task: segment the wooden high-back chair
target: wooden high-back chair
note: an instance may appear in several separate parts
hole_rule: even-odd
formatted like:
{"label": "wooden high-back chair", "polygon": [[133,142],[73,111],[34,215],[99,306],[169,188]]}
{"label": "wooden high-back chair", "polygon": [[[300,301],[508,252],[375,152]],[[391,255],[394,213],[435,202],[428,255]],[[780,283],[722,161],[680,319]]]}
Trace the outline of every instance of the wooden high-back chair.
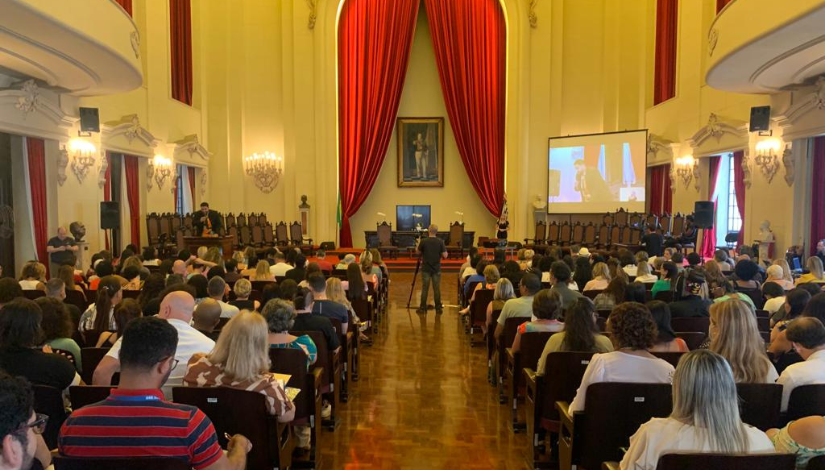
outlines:
{"label": "wooden high-back chair", "polygon": [[559,242],[560,231],[560,227],[557,222],[554,221],[549,224],[548,229],[548,233],[546,241],[548,245],[557,245]]}
{"label": "wooden high-back chair", "polygon": [[311,442],[313,449],[310,460],[314,462],[316,457],[321,455],[314,452],[318,439],[317,428],[321,420],[322,396],[320,390],[323,372],[322,367],[315,367],[309,370],[307,366],[308,358],[302,349],[292,349],[270,348],[269,352],[270,362],[270,372],[283,374],[292,376],[287,383],[287,387],[299,388],[301,391],[293,402],[296,408],[295,417],[293,424],[298,425],[311,425]]}
{"label": "wooden high-back chair", "polygon": [[821,416],[825,414],[825,384],[815,384],[813,385],[805,385],[796,387],[792,390],[789,401],[786,416],[787,421],[797,420],[803,417],[817,415]]}
{"label": "wooden high-back chair", "polygon": [[518,418],[518,401],[524,396],[525,380],[523,372],[524,368],[535,370],[545,346],[553,332],[531,332],[521,335],[519,352],[513,352],[512,348],[506,348],[507,362],[504,373],[504,386],[508,400],[507,402],[511,409],[512,428],[517,432],[525,428],[525,423]]}
{"label": "wooden high-back chair", "polygon": [[757,384],[750,384],[740,383],[736,385],[738,394],[740,398],[740,417],[742,421],[763,431],[779,426],[781,421],[780,414],[783,385],[774,383],[766,384],[761,383]]}
{"label": "wooden high-back chair", "polygon": [[795,454],[770,454],[736,455],[712,453],[669,453],[661,456],[656,466],[656,470],[680,470],[700,468],[704,470],[793,470],[795,466]]}
{"label": "wooden high-back chair", "polygon": [[53,455],[52,458],[55,470],[109,470],[113,469],[124,470],[191,470],[191,466],[186,462],[177,458],[147,457],[141,458],[92,458],[70,457],[58,455]]}

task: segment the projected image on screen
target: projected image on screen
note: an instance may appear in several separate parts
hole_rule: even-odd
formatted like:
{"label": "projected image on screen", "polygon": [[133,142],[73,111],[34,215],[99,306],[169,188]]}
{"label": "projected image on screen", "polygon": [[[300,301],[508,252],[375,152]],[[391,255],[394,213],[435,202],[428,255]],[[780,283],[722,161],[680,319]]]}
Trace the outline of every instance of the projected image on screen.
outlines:
{"label": "projected image on screen", "polygon": [[612,211],[622,207],[630,211],[644,212],[645,206],[646,130],[629,132],[555,138],[550,138],[547,209],[549,213],[598,213]]}

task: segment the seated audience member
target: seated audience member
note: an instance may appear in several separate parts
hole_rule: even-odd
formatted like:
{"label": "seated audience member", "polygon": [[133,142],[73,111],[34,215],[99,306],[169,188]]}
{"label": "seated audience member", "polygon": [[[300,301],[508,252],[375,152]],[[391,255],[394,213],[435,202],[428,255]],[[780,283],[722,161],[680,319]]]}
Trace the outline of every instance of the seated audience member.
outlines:
{"label": "seated audience member", "polygon": [[825,419],[821,416],[808,416],[788,423],[781,429],[770,429],[766,431],[767,436],[771,439],[777,452],[782,453],[796,454],[796,469],[806,469],[810,460],[815,457],[825,455]]}
{"label": "seated audience member", "polygon": [[757,264],[749,259],[743,259],[738,262],[734,268],[735,277],[734,284],[734,290],[739,291],[758,290],[762,287],[756,279],[759,273]]}
{"label": "seated audience member", "polygon": [[295,255],[294,263],[294,267],[285,273],[285,278],[293,280],[298,284],[306,278],[306,257],[302,254],[299,253]]}
{"label": "seated audience member", "polygon": [[312,293],[309,289],[303,288],[299,288],[293,299],[294,310],[296,315],[292,329],[296,331],[319,331],[324,335],[329,351],[334,351],[340,347],[340,342],[337,334],[328,318],[318,314],[313,313],[314,303],[314,298]]}
{"label": "seated audience member", "polygon": [[62,355],[51,353],[50,348],[40,348],[42,337],[41,323],[42,311],[36,302],[23,298],[19,298],[5,305],[0,316],[0,368],[13,376],[22,376],[34,384],[50,386],[60,390],[65,390],[71,385],[79,385],[80,379],[73,364]]}
{"label": "seated audience member", "polygon": [[677,267],[680,272],[683,271],[684,267],[684,256],[682,253],[677,251],[671,256],[671,260]]}
{"label": "seated audience member", "polygon": [[751,311],[755,314],[756,308],[752,298],[744,293],[740,292],[731,292],[724,295],[713,300],[714,303],[721,303],[730,300],[738,300],[743,302],[747,304]]}
{"label": "seated audience member", "polygon": [[186,285],[186,281],[185,277],[178,274],[170,274],[166,279],[165,283],[167,288],[174,285]]}
{"label": "seated audience member", "polygon": [[464,294],[466,299],[469,299],[473,292],[475,284],[483,284],[485,280],[484,274],[483,274],[485,270],[488,265],[487,261],[479,257],[479,260],[475,267],[476,274],[471,275],[464,280],[463,288]]}
{"label": "seated audience member", "polygon": [[[322,249],[316,250],[316,252],[314,261],[318,264],[321,270],[329,273],[333,270],[333,266],[330,262],[326,260],[326,251]],[[375,256],[373,252],[373,259],[375,262]],[[379,264],[381,264],[380,258],[378,258]]]}
{"label": "seated audience member", "polygon": [[566,262],[558,261],[552,264],[550,271],[550,283],[552,286],[551,290],[558,293],[561,303],[561,308],[564,309],[573,304],[581,295],[581,294],[571,289],[570,281],[571,271]]}
{"label": "seated audience member", "polygon": [[231,259],[226,261],[224,266],[225,266],[226,275],[224,276],[224,280],[229,284],[235,283],[242,278],[239,272],[238,267],[237,261],[235,259]]}
{"label": "seated audience member", "polygon": [[351,315],[353,326],[360,327],[357,331],[360,336],[360,341],[366,343],[370,343],[373,341],[362,332],[369,327],[367,323],[362,323],[346,296],[346,293],[343,288],[343,283],[339,278],[331,277],[326,280],[326,296],[329,300],[342,305],[347,309],[349,315]]}
{"label": "seated audience member", "polygon": [[273,276],[280,277],[285,276],[287,271],[293,268],[290,264],[286,263],[286,258],[285,254],[281,252],[277,252],[274,257],[275,264],[269,268],[270,272]]}
{"label": "seated audience member", "polygon": [[208,298],[197,304],[193,312],[193,320],[192,325],[196,330],[216,342],[221,331],[215,330],[220,322],[222,310],[220,305],[214,299]]}
{"label": "seated audience member", "polygon": [[[477,262],[479,258],[478,252],[478,248],[473,246],[470,250],[464,262],[459,269],[459,278],[463,280],[470,275],[476,274],[474,267]],[[471,271],[466,271],[469,269]]]}
{"label": "seated audience member", "polygon": [[176,275],[180,276],[184,278],[188,275],[186,262],[183,260],[176,260],[173,262],[172,269],[170,275]]}
{"label": "seated audience member", "polygon": [[188,364],[188,368],[183,380],[184,385],[192,387],[226,387],[241,390],[258,392],[266,396],[267,409],[270,414],[277,416],[279,422],[288,422],[294,419],[295,407],[284,391],[283,385],[269,371],[270,362],[267,323],[262,316],[253,312],[245,311],[233,317],[225,326],[213,350],[209,354],[200,353],[193,355]]}
{"label": "seated audience member", "polygon": [[534,258],[536,254],[533,249],[525,249],[523,254],[523,258],[518,261],[522,270],[525,270],[531,267]]}
{"label": "seated audience member", "polygon": [[790,290],[794,288],[794,284],[792,280],[787,280],[782,266],[777,264],[773,264],[767,268],[766,273],[767,277],[764,285],[770,282],[777,284],[785,290]]}
{"label": "seated audience member", "polygon": [[215,266],[210,268],[206,274],[207,280],[210,280],[215,277],[218,277],[225,281],[226,273],[225,269],[221,266]]}
{"label": "seated audience member", "polygon": [[636,272],[637,260],[629,250],[623,249],[619,253],[619,257],[618,259],[623,270],[628,277],[636,277]]}
{"label": "seated audience member", "polygon": [[667,303],[660,301],[653,300],[645,304],[652,316],[656,324],[658,333],[657,338],[653,347],[648,350],[652,352],[688,352],[689,348],[683,339],[677,337],[671,326],[671,315],[669,307]]}
{"label": "seated audience member", "polygon": [[676,249],[672,247],[668,247],[663,250],[663,254],[662,257],[665,263],[666,262],[671,261],[673,254],[676,253]]}
{"label": "seated audience member", "polygon": [[650,265],[645,261],[637,263],[637,274],[634,282],[639,283],[654,283],[658,281],[658,277],[650,272]]}
{"label": "seated audience member", "polygon": [[644,304],[646,301],[646,291],[645,286],[641,283],[633,282],[626,285],[625,289],[624,298],[624,302],[635,302]]}
{"label": "seated audience member", "polygon": [[654,224],[647,225],[647,231],[641,240],[641,245],[645,246],[645,251],[651,256],[658,257],[662,256],[663,251],[664,239],[662,235],[656,232],[657,228]]}
{"label": "seated audience member", "polygon": [[[46,284],[46,297],[48,297],[59,301],[66,309],[73,326],[79,324],[82,313],[76,305],[65,303],[66,293],[65,284],[60,278],[52,278]],[[2,307],[3,301],[0,299],[0,308]]]}
{"label": "seated audience member", "polygon": [[642,425],[630,439],[630,445],[620,464],[621,470],[655,470],[660,456],[674,452],[709,452],[731,454],[772,453],[774,447],[764,432],[740,421],[739,400],[733,374],[725,359],[719,355],[705,350],[697,350],[686,354],[681,358],[673,376],[673,409],[669,418],[654,418]]}
{"label": "seated audience member", "polygon": [[145,266],[159,266],[160,262],[158,255],[157,248],[153,246],[146,246],[142,251],[142,264]]}
{"label": "seated audience member", "polygon": [[797,288],[790,291],[785,295],[783,305],[775,312],[770,317],[772,329],[781,322],[786,322],[796,318],[801,315],[812,296],[809,292],[801,288]]}
{"label": "seated audience member", "polygon": [[[214,346],[214,341],[199,332],[190,325],[195,304],[193,297],[186,291],[176,291],[168,294],[163,298],[157,318],[167,321],[177,332],[178,341],[177,348],[174,353],[174,363],[169,376],[163,388],[164,396],[172,397],[171,388],[182,385],[182,380],[186,369],[186,365],[193,354],[211,351]],[[113,374],[121,369],[120,352],[123,341],[122,336],[101,361],[94,372],[93,385],[110,385]]]}
{"label": "seated audience member", "polygon": [[99,281],[95,303],[90,305],[81,317],[79,325],[79,331],[83,336],[86,344],[96,344],[99,336],[106,331],[113,331],[117,328],[114,318],[114,308],[121,302],[123,293],[120,283],[115,276],[106,276]]}
{"label": "seated audience member", "polygon": [[42,264],[35,261],[29,261],[22,267],[19,283],[23,290],[38,290],[45,291],[46,273],[45,265]]}
{"label": "seated audience member", "polygon": [[[183,460],[196,469],[244,469],[246,465],[246,454],[251,448],[249,441],[241,435],[231,436],[226,456],[219,446],[216,432],[209,418],[196,407],[173,403],[165,399],[161,389],[169,389],[168,377],[174,376],[177,369],[185,370],[187,363],[177,364],[183,341],[173,323],[157,317],[143,317],[131,323],[118,343],[121,373],[119,385],[106,400],[76,410],[69,416],[61,429],[58,446],[62,456],[108,458],[175,457]],[[100,438],[107,435],[119,436],[114,441]],[[169,429],[176,429],[171,435]]]}
{"label": "seated audience member", "polygon": [[73,266],[69,265],[61,265],[57,273],[51,278],[58,278],[64,281],[66,289],[71,290],[77,291],[83,294],[83,298],[85,299],[85,293],[82,287],[75,282],[75,271]]}
{"label": "seated audience member", "polygon": [[708,285],[709,292],[713,298],[717,298],[733,291],[733,284],[721,270],[719,264],[714,260],[709,260],[704,267],[705,278]]}
{"label": "seated audience member", "polygon": [[137,301],[141,308],[143,315],[148,316],[156,315],[159,309],[160,303],[159,295],[166,288],[166,279],[160,273],[152,273],[145,280]]}
{"label": "seated audience member", "polygon": [[558,259],[550,256],[541,256],[537,255],[534,259],[533,265],[525,272],[533,273],[539,276],[542,283],[550,283],[550,272],[553,263],[555,263]]}
{"label": "seated audience member", "polygon": [[71,353],[74,358],[74,364],[76,369],[82,373],[82,367],[81,348],[72,337],[74,326],[65,304],[59,300],[51,297],[41,297],[35,301],[40,308],[42,314],[41,327],[45,344],[54,349],[62,350]]}
{"label": "seated audience member", "polygon": [[552,335],[545,345],[540,359],[537,366],[537,374],[545,375],[547,355],[554,352],[584,352],[605,353],[613,351],[613,346],[610,339],[600,333],[596,320],[598,316],[593,302],[585,297],[580,297],[577,302],[566,311],[563,331]]}
{"label": "seated audience member", "polygon": [[[12,278],[0,278],[0,309],[6,304],[19,297],[23,297],[23,291],[18,281],[17,281]],[[65,292],[63,292],[63,296],[60,300],[65,297]]]}
{"label": "seated audience member", "polygon": [[321,272],[310,274],[308,278],[309,289],[311,290],[313,299],[312,313],[326,318],[339,320],[342,324],[342,328],[344,335],[348,330],[348,319],[349,317],[347,307],[343,304],[328,299],[326,295],[327,285],[326,280]]}
{"label": "seated audience member", "polygon": [[568,408],[571,413],[584,410],[587,389],[589,385],[601,382],[670,383],[674,370],[673,366],[647,351],[655,344],[657,337],[656,325],[649,310],[643,304],[628,302],[617,306],[611,313],[607,323],[616,351],[594,355],[585,372],[575,397]]}
{"label": "seated audience member", "polygon": [[494,334],[495,339],[498,340],[504,332],[504,326],[508,318],[530,318],[533,314],[533,301],[534,297],[541,289],[541,283],[536,275],[529,273],[523,276],[519,287],[520,297],[510,299],[505,302],[501,311]]}
{"label": "seated audience member", "polygon": [[505,261],[505,263],[503,268],[500,273],[501,274],[501,278],[505,278],[509,280],[512,286],[517,286],[525,272],[520,269],[517,262],[512,260]]}
{"label": "seated audience member", "polygon": [[617,305],[624,301],[626,288],[628,284],[625,277],[617,277],[612,279],[604,291],[598,294],[594,299],[595,308],[598,310],[612,310]]}
{"label": "seated audience member", "polygon": [[299,349],[303,351],[307,356],[307,367],[316,362],[317,356],[317,348],[310,336],[304,335],[297,337],[290,334],[288,330],[293,329],[296,317],[295,310],[291,302],[286,301],[282,299],[276,299],[265,304],[262,310],[261,314],[267,322],[269,332],[268,339],[270,346],[274,348]]}
{"label": "seated audience member", "polygon": [[34,395],[30,383],[22,377],[13,377],[0,370],[0,408],[2,415],[0,422],[0,468],[6,469],[23,470],[50,468],[51,454],[42,436],[45,431],[48,417],[34,412]]}
{"label": "seated audience member", "polygon": [[250,279],[254,281],[275,281],[275,278],[273,274],[271,274],[270,267],[269,263],[265,260],[259,260],[256,265],[255,271],[254,275],[250,276]]}
{"label": "seated audience member", "polygon": [[89,279],[89,289],[93,291],[97,290],[100,280],[106,277],[111,276],[118,280],[120,285],[123,285],[127,283],[125,279],[118,275],[114,275],[114,268],[111,261],[101,260],[95,268],[96,277]]}
{"label": "seated audience member", "polygon": [[794,350],[802,357],[803,361],[787,366],[776,381],[783,386],[782,404],[781,409],[784,413],[787,409],[791,393],[794,388],[804,385],[825,383],[825,327],[819,319],[811,317],[804,317],[791,322],[788,326],[786,332],[788,341],[792,343]]}
{"label": "seated audience member", "polygon": [[[585,287],[593,278],[593,268],[590,261],[589,252],[588,250],[587,256],[578,256],[574,262],[575,268],[572,279],[577,285],[578,290],[582,291]],[[582,250],[587,250],[586,248],[582,248]]]}
{"label": "seated audience member", "polygon": [[[280,287],[280,292],[278,298],[289,301],[291,302],[294,298],[298,291],[298,285],[293,280],[287,279],[278,284]],[[266,301],[263,302],[265,305]]]}
{"label": "seated audience member", "polygon": [[719,249],[714,252],[713,259],[716,263],[721,271],[725,272],[729,272],[733,271],[733,265],[729,262],[728,253],[724,250]]}
{"label": "seated audience member", "polygon": [[611,279],[610,277],[609,270],[606,263],[602,262],[598,262],[592,268],[593,279],[586,283],[581,292],[593,290],[601,291],[606,289]]}
{"label": "seated audience member", "polygon": [[257,311],[260,307],[260,303],[249,299],[252,291],[252,286],[250,281],[246,279],[240,279],[234,283],[233,290],[236,296],[235,300],[229,302],[229,305],[241,310]]}
{"label": "seated audience member", "polygon": [[386,270],[386,266],[384,263],[378,250],[372,247],[369,252],[372,263],[371,271],[377,278],[380,282],[383,279],[384,273]]}
{"label": "seated audience member", "polygon": [[501,311],[508,300],[515,298],[515,292],[512,284],[508,278],[500,278],[496,285],[492,301],[488,304],[486,314],[486,322],[482,329],[484,334],[486,335],[489,329],[493,324],[493,312],[496,310]]}
{"label": "seated audience member", "polygon": [[490,290],[495,289],[497,283],[500,278],[500,274],[498,269],[495,265],[491,264],[485,267],[483,273],[484,282],[476,284],[475,287],[470,295],[467,307],[459,311],[460,314],[465,315],[469,314],[470,305],[475,299],[475,292],[482,290]]}
{"label": "seated audience member", "polygon": [[[789,292],[786,296],[786,301],[783,309],[779,310],[785,316],[775,316],[776,320],[773,324],[770,336],[770,342],[768,346],[768,351],[772,356],[772,360],[777,370],[780,375],[787,366],[799,362],[803,360],[793,348],[792,344],[787,338],[786,329],[791,322],[804,315],[806,309],[812,298],[807,291],[799,287]],[[818,303],[823,304],[822,300],[818,300]]]}
{"label": "seated audience member", "polygon": [[792,284],[794,283],[793,274],[793,270],[791,269],[787,259],[783,258],[780,258],[773,261],[772,265],[777,265],[783,268],[783,279],[787,281]]}
{"label": "seated audience member", "polygon": [[341,270],[345,270],[352,264],[356,261],[356,259],[355,255],[354,255],[350,253],[350,254],[345,255],[343,259],[335,266],[335,269]]}
{"label": "seated audience member", "polygon": [[195,297],[196,304],[204,299],[209,297],[208,292],[208,284],[209,282],[205,275],[199,274],[194,274],[187,279],[187,284],[191,286],[195,289]]}
{"label": "seated audience member", "polygon": [[361,274],[360,268],[357,264],[353,263],[346,268],[347,274],[346,272],[347,281],[345,281],[344,289],[347,291],[347,298],[351,301],[367,298],[367,287]]}
{"label": "seated audience member", "polygon": [[611,280],[620,279],[624,280],[625,282],[629,282],[629,277],[626,272],[622,269],[620,261],[616,257],[612,257],[607,260],[606,264],[607,264]]}
{"label": "seated audience member", "polygon": [[557,292],[545,289],[538,292],[533,298],[533,320],[521,324],[518,328],[512,347],[513,352],[519,352],[522,335],[533,332],[561,332],[564,328],[564,324],[559,320],[564,312],[561,307],[561,300]]}
{"label": "seated audience member", "polygon": [[825,283],[825,275],[823,272],[823,264],[820,258],[813,256],[806,261],[806,269],[808,272],[800,276],[796,281],[796,285],[807,283],[816,283],[820,284]]}
{"label": "seated audience member", "polygon": [[785,306],[785,291],[781,285],[773,281],[769,281],[763,284],[762,289],[763,294],[766,300],[763,309],[772,315]]}
{"label": "seated audience member", "polygon": [[121,271],[121,276],[128,281],[123,287],[124,290],[137,291],[141,289],[141,283],[140,270],[135,266],[126,266]]}
{"label": "seated audience member", "polygon": [[686,259],[688,262],[689,267],[695,269],[695,268],[699,268],[701,266],[702,260],[701,256],[697,253],[695,252],[694,252],[687,254]]}
{"label": "seated audience member", "polygon": [[135,299],[124,299],[114,307],[113,317],[113,321],[116,326],[116,331],[104,331],[99,336],[95,347],[100,348],[104,347],[108,348],[115,343],[117,339],[121,336],[128,323],[142,316],[142,312],[139,305]]}
{"label": "seated audience member", "polygon": [[709,349],[727,359],[730,365],[737,383],[774,383],[778,377],[776,370],[766,354],[764,341],[759,333],[755,316],[750,308],[743,302],[739,300],[729,300],[724,302],[716,303],[710,307],[710,315],[709,336],[710,340]]}
{"label": "seated audience member", "polygon": [[207,291],[210,298],[217,301],[220,306],[222,311],[221,316],[223,318],[231,318],[239,313],[239,309],[238,308],[223,301],[224,296],[230,291],[225,281],[219,277],[214,277],[209,280]]}
{"label": "seated audience member", "polygon": [[[139,282],[150,273],[148,269],[143,266],[139,257],[133,255],[125,259],[125,261],[121,260],[120,269],[120,274],[131,283],[138,286],[136,289],[127,289],[130,290],[139,290]],[[137,276],[133,276],[134,270],[130,269],[134,267],[137,271]],[[128,268],[128,277],[124,273]]]}
{"label": "seated audience member", "polygon": [[679,279],[684,286],[680,286],[678,281],[676,287],[680,300],[670,303],[671,316],[675,318],[684,317],[709,317],[709,308],[712,302],[703,298],[702,295],[706,288],[703,275],[698,269],[685,274]]}
{"label": "seated audience member", "polygon": [[655,298],[658,292],[669,291],[671,290],[671,284],[676,278],[678,274],[678,270],[675,264],[669,261],[663,263],[660,272],[660,278],[656,281],[652,287],[651,292],[652,297]]}

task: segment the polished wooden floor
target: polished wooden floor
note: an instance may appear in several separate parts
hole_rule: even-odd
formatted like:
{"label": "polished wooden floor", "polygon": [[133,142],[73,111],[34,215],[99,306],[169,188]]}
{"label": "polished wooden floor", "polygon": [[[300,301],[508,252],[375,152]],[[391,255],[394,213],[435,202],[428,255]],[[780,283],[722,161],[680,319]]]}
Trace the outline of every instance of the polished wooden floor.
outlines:
{"label": "polished wooden floor", "polygon": [[[471,348],[457,318],[457,307],[446,307],[443,315],[436,315],[431,309],[426,316],[414,313],[420,291],[420,275],[413,298],[413,310],[406,309],[413,274],[395,273],[391,278],[390,308],[374,339],[374,345],[361,348],[361,378],[351,389],[349,402],[341,406],[340,425],[334,432],[322,431],[323,469],[527,469],[528,439],[524,433],[515,434],[506,426],[509,414],[506,406],[498,404],[496,392],[487,382],[486,354],[482,347]],[[445,273],[442,278],[442,294],[445,305],[456,305],[455,273]]]}

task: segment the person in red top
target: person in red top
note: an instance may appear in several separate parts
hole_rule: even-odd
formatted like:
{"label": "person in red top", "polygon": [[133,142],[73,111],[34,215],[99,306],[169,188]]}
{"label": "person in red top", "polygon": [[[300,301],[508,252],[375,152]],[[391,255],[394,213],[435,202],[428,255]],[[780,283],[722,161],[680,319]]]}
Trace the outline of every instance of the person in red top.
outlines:
{"label": "person in red top", "polygon": [[177,331],[167,321],[154,317],[144,317],[132,321],[123,334],[120,354],[121,376],[119,385],[106,400],[75,410],[63,424],[58,441],[59,454],[69,457],[106,458],[169,457],[180,459],[197,470],[243,470],[246,465],[246,454],[252,449],[249,441],[243,435],[235,435],[229,440],[227,455],[220,448],[214,427],[208,417],[196,407],[166,402],[160,389],[176,364],[175,355],[178,339]]}
{"label": "person in red top", "polygon": [[326,260],[326,253],[324,249],[319,249],[316,253],[316,257],[310,260],[317,263],[322,271],[329,273],[333,270],[333,266],[330,262]]}

